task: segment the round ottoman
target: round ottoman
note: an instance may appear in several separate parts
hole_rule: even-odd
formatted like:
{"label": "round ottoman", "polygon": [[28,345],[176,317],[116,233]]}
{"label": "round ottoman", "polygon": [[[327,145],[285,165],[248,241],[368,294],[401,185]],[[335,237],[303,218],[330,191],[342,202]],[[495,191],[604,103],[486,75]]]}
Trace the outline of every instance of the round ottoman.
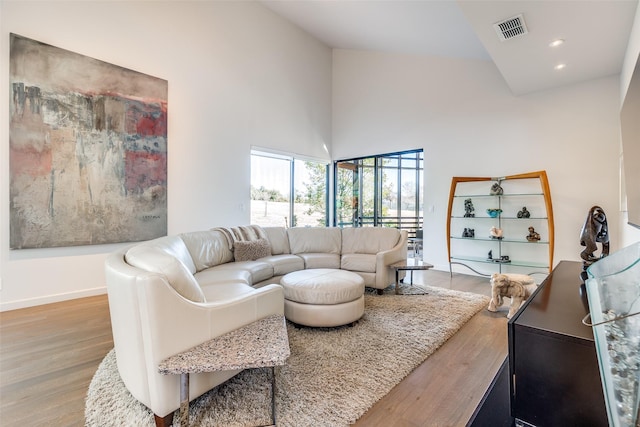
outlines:
{"label": "round ottoman", "polygon": [[364,280],[357,273],[336,269],[310,269],[289,273],[280,280],[284,290],[284,305],[285,317],[292,322],[306,326],[319,327],[331,327],[343,325],[354,322],[364,314]]}

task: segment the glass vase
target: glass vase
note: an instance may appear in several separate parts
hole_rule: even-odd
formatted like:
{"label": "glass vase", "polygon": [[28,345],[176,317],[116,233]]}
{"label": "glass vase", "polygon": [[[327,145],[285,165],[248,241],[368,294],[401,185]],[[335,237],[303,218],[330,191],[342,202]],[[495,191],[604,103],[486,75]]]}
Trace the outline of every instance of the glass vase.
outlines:
{"label": "glass vase", "polygon": [[600,260],[591,265],[587,270],[588,279],[585,281],[596,348],[609,423],[613,427],[640,427],[639,409],[640,395],[639,391],[640,379],[640,241]]}

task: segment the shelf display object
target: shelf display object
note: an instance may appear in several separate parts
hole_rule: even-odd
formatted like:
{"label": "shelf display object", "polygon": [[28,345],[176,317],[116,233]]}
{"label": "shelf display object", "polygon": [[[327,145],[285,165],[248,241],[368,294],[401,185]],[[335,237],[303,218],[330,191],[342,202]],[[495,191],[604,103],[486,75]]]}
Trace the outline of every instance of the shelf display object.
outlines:
{"label": "shelf display object", "polygon": [[452,177],[447,217],[448,255],[451,275],[453,271],[453,265],[461,265],[481,275],[489,276],[494,273],[548,274],[553,268],[554,234],[553,212],[547,176],[545,170],[501,177]]}

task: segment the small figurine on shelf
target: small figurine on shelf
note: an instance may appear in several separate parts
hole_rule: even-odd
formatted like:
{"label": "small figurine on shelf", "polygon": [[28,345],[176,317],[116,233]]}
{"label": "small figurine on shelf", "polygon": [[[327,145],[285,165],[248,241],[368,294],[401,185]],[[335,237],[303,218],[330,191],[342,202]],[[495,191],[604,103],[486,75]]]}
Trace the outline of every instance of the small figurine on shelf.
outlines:
{"label": "small figurine on shelf", "polygon": [[471,228],[464,228],[462,235],[462,237],[467,238],[474,238],[475,236],[475,230]]}
{"label": "small figurine on shelf", "polygon": [[502,229],[492,226],[490,230],[490,237],[493,239],[502,239],[503,237],[503,233]]}
{"label": "small figurine on shelf", "polygon": [[490,216],[491,218],[495,218],[497,217],[502,213],[502,209],[498,208],[494,208],[492,209],[487,209],[486,211],[489,217]]}
{"label": "small figurine on shelf", "polygon": [[530,218],[530,213],[527,209],[526,206],[523,206],[522,210],[517,213],[517,218]]}
{"label": "small figurine on shelf", "polygon": [[475,212],[474,214],[475,209],[472,202],[472,199],[468,198],[470,199],[465,199],[464,203],[464,207],[465,211],[464,217],[467,218],[475,217]]}
{"label": "small figurine on shelf", "polygon": [[488,253],[487,260],[493,260],[492,251],[491,249]]}
{"label": "small figurine on shelf", "polygon": [[540,234],[535,231],[534,227],[530,226],[531,227],[528,227],[529,234],[526,237],[527,241],[532,242],[538,242],[540,239]]}
{"label": "small figurine on shelf", "polygon": [[503,193],[503,189],[501,186],[499,180],[492,185],[490,192],[490,195],[502,195]]}

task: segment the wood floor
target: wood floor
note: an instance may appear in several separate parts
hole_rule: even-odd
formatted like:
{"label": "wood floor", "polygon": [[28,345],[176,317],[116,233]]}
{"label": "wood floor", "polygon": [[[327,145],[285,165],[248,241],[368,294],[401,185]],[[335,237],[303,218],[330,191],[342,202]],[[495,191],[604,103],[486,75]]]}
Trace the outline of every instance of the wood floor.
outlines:
{"label": "wood floor", "polygon": [[[104,295],[0,313],[0,426],[84,426],[84,401],[89,383],[99,364],[113,345],[107,299]],[[506,310],[495,314],[482,310],[454,336],[374,406],[357,422],[356,426],[465,426],[508,352]],[[427,271],[414,273],[414,282],[488,295],[490,290],[488,279],[454,273],[453,279],[447,272]]]}

